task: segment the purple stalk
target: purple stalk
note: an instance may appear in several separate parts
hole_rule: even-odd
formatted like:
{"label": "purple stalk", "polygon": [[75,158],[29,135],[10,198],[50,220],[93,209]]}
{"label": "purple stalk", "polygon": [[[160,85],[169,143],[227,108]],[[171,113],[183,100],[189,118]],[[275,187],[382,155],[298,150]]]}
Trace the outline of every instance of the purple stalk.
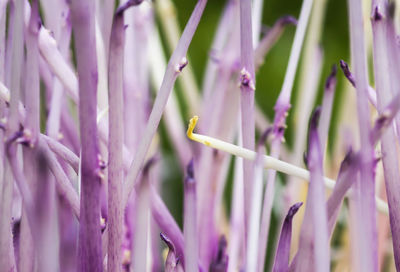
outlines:
{"label": "purple stalk", "polygon": [[67,147],[55,140],[45,135],[41,134],[39,137],[45,141],[53,153],[57,155],[64,161],[68,163],[73,169],[76,173],[78,173],[79,167],[79,157],[72,151]]}
{"label": "purple stalk", "polygon": [[[391,85],[390,73],[386,72],[391,68],[389,63],[392,56],[388,54],[388,41],[386,33],[388,27],[386,9],[389,3],[384,0],[375,0],[372,4],[372,25],[373,35],[375,80],[377,92],[378,111],[382,114],[385,110],[385,106],[391,102],[393,95],[391,92]],[[392,237],[395,265],[397,270],[400,270],[400,211],[398,208],[400,201],[400,175],[398,167],[399,165],[397,150],[393,146],[396,141],[395,131],[393,126],[389,126],[386,132],[383,133],[381,143],[385,185],[389,208],[389,214]]]}
{"label": "purple stalk", "polygon": [[[178,109],[178,104],[175,92],[172,92],[170,98],[169,98],[165,108],[164,119],[169,136],[172,142],[179,159],[181,166],[185,166],[190,159],[191,156],[190,147],[185,136],[180,132],[185,130],[182,124],[180,115]],[[151,53],[151,73],[155,88],[159,89],[162,83],[164,72],[166,68],[166,64],[165,55],[164,55],[160,38],[158,34],[154,33],[150,45],[155,48],[150,49]]]}
{"label": "purple stalk", "polygon": [[150,203],[149,186],[151,186],[149,183],[150,168],[154,161],[152,158],[146,164],[143,170],[143,174],[139,184],[138,184],[136,189],[137,197],[135,203],[135,225],[134,232],[133,255],[132,262],[134,271],[146,271],[147,263],[148,240],[149,230],[149,207]]}
{"label": "purple stalk", "polygon": [[148,51],[149,43],[150,29],[153,24],[152,11],[145,3],[139,7],[130,9],[124,13],[124,21],[127,26],[126,30],[126,41],[124,47],[125,56],[124,67],[124,127],[125,143],[131,152],[136,151],[146,125],[149,112],[150,95],[148,83],[149,62],[148,58],[150,55]]}
{"label": "purple stalk", "polygon": [[[227,155],[208,149],[203,149],[198,167],[198,196],[197,207],[199,208],[198,217],[198,228],[200,236],[199,240],[200,246],[200,257],[202,265],[208,267],[217,246],[216,221],[219,203],[222,193],[225,179],[227,160]],[[236,77],[232,72],[232,67],[238,55],[237,44],[238,36],[236,32],[231,37],[220,62],[218,80],[215,84],[213,91],[213,98],[206,102],[206,106],[204,114],[208,126],[203,128],[208,134],[213,135],[221,139],[231,140],[238,112],[239,91],[236,86],[232,86],[232,77]]]}
{"label": "purple stalk", "polygon": [[[230,223],[229,252],[228,257],[229,255],[228,272],[238,271],[240,260],[240,250],[242,245],[244,241],[244,229],[243,210],[244,206],[243,193],[243,159],[237,156],[235,163],[235,168],[234,174],[235,173],[233,189],[232,204]],[[239,136],[238,145],[241,145],[240,133],[240,127],[238,130]],[[239,127],[241,123],[239,120]]]}
{"label": "purple stalk", "polygon": [[293,17],[288,15],[282,17],[278,19],[267,33],[261,40],[255,49],[254,53],[255,69],[257,70],[264,62],[265,57],[269,51],[272,47],[278,40],[281,36],[287,25],[297,25],[297,20]]}
{"label": "purple stalk", "polygon": [[[353,87],[356,87],[355,79],[349,68],[348,64],[345,61],[341,60],[340,61],[340,67],[344,74],[347,79]],[[368,86],[368,98],[371,104],[376,108],[377,106],[377,102],[376,93],[371,86]]]}
{"label": "purple stalk", "polygon": [[310,183],[308,197],[308,201],[305,207],[311,209],[314,237],[313,236],[314,250],[315,271],[329,271],[330,265],[327,218],[325,199],[325,189],[323,183],[323,169],[322,162],[323,160],[318,131],[319,114],[318,110],[313,115],[310,124],[310,128],[309,145],[307,157],[307,163],[310,173]]}
{"label": "purple stalk", "polygon": [[282,272],[289,271],[289,263],[290,251],[292,231],[292,221],[294,216],[302,205],[304,203],[300,202],[291,206],[287,214],[283,223],[279,240],[278,245],[276,251],[275,259],[272,272]]}
{"label": "purple stalk", "polygon": [[333,65],[330,74],[326,80],[325,85],[324,95],[322,104],[322,108],[318,126],[318,133],[321,145],[322,150],[325,150],[326,142],[328,137],[329,127],[330,124],[334,95],[336,87],[336,76],[337,70],[336,65]]}
{"label": "purple stalk", "polygon": [[177,271],[177,267],[179,263],[179,258],[176,254],[176,250],[173,241],[170,240],[166,234],[160,233],[160,238],[161,236],[162,241],[164,241],[168,247],[168,252],[167,257],[165,263],[165,272],[172,272]]}
{"label": "purple stalk", "polygon": [[79,211],[80,203],[78,195],[57,159],[54,153],[50,149],[43,137],[40,137],[38,143],[38,147],[45,156],[48,164],[48,166],[54,177],[56,181],[56,188],[59,195],[64,198],[67,203],[70,207],[75,216],[79,219],[80,215],[80,209]]}
{"label": "purple stalk", "polygon": [[221,236],[219,240],[217,252],[216,257],[210,265],[209,271],[212,272],[226,272],[227,270],[229,260],[227,255],[226,254],[227,241],[226,240],[224,236]]}
{"label": "purple stalk", "polygon": [[[240,0],[240,34],[241,56],[241,72],[240,79],[241,99],[240,97],[241,109],[242,135],[243,139],[243,147],[252,150],[255,148],[255,129],[254,106],[255,77],[254,54],[252,39],[252,19],[251,0]],[[253,163],[247,160],[243,162],[244,172],[244,209],[245,231],[245,236],[247,239],[247,234],[250,212],[252,188],[253,188],[252,181]]]}
{"label": "purple stalk", "polygon": [[36,148],[37,152],[34,154],[36,162],[36,175],[34,183],[38,186],[35,191],[34,206],[36,228],[31,228],[32,234],[34,237],[34,241],[36,244],[37,271],[50,272],[59,270],[59,257],[58,230],[56,221],[57,215],[54,182],[49,178],[48,171],[48,163],[46,155],[40,150]]}
{"label": "purple stalk", "polygon": [[[386,24],[387,26],[386,32],[387,38],[387,52],[389,64],[389,72],[391,83],[391,92],[393,96],[400,94],[400,82],[397,76],[400,71],[400,67],[399,63],[400,57],[398,45],[398,41],[397,37],[398,37],[395,27],[395,23],[394,16],[395,6],[393,2],[390,2],[385,8],[387,8]],[[396,130],[398,139],[400,136],[400,116],[397,116],[395,121],[396,125]]]}
{"label": "purple stalk", "polygon": [[[30,148],[24,148],[23,152],[24,170],[25,176],[34,178],[28,180],[28,185],[31,190],[37,187],[37,168],[36,157],[32,148],[35,148],[40,130],[40,100],[39,67],[38,32],[40,28],[40,21],[38,12],[38,2],[33,0],[29,23],[25,31],[26,49],[26,66],[25,64],[26,74],[25,102],[26,108],[25,133],[29,139],[27,139]],[[29,228],[28,223],[27,211],[24,206],[22,213],[20,235],[21,241],[27,241],[26,245],[19,247],[18,268],[21,271],[33,271],[35,259],[33,236],[37,235],[32,231],[36,228]],[[38,254],[42,252],[41,247],[37,245],[39,250]],[[41,265],[42,261],[40,259],[37,265]]]}
{"label": "purple stalk", "polygon": [[251,205],[250,215],[248,225],[247,241],[246,250],[246,271],[257,271],[258,251],[258,243],[260,231],[260,222],[262,201],[263,177],[264,170],[263,167],[263,157],[265,150],[264,146],[266,141],[272,130],[272,128],[268,128],[263,134],[260,138],[257,147],[257,153],[255,162],[254,166],[253,179],[253,186]]}
{"label": "purple stalk", "polygon": [[95,26],[94,17],[95,5],[94,1],[86,1],[72,0],[70,5],[72,21],[74,32],[78,74],[79,92],[79,110],[81,153],[81,201],[78,255],[78,271],[103,271],[102,258],[100,220],[100,183],[98,159],[99,150],[98,143],[96,118],[97,114],[96,108],[97,98],[97,63],[95,46]]}
{"label": "purple stalk", "polygon": [[320,109],[316,109],[311,117],[309,133],[309,144],[306,161],[310,172],[310,181],[309,190],[307,196],[306,209],[301,229],[300,242],[298,252],[291,265],[298,271],[308,271],[312,266],[314,271],[329,271],[330,264],[328,230],[325,194],[323,182],[322,155],[317,128],[320,114]]}
{"label": "purple stalk", "polygon": [[123,73],[124,51],[124,43],[125,39],[123,14],[127,6],[125,5],[118,9],[114,16],[111,32],[108,69],[109,72],[108,77],[109,124],[108,157],[108,217],[108,252],[107,271],[122,271],[121,260],[122,229],[123,219],[123,207],[120,202],[122,195],[122,190],[124,177],[123,152],[124,133],[123,122]]}
{"label": "purple stalk", "polygon": [[221,59],[221,55],[228,41],[234,25],[233,22],[235,13],[237,9],[237,1],[231,0],[227,1],[217,27],[211,47],[207,64],[205,70],[205,75],[203,81],[203,108],[207,105],[204,101],[209,101],[212,96],[212,92],[214,89],[214,85],[216,82],[217,75],[217,71],[219,66],[219,60]]}
{"label": "purple stalk", "polygon": [[133,161],[127,175],[126,181],[123,192],[123,205],[125,206],[141,169],[147,152],[151,142],[155,134],[161,118],[164,109],[167,102],[175,80],[187,63],[185,56],[195,31],[197,27],[205,7],[207,0],[199,0],[188,22],[175,50],[170,59],[164,77],[163,82],[157,95],[143,136],[141,140]]}
{"label": "purple stalk", "polygon": [[[47,134],[51,137],[55,139],[59,136],[60,130],[61,112],[64,106],[65,108],[64,99],[64,93],[63,86],[61,82],[58,78],[54,78],[52,95],[50,104],[48,117],[46,125],[47,130]],[[53,12],[55,16],[50,16],[55,22],[55,27],[57,30],[55,34],[58,43],[60,51],[64,58],[68,58],[69,54],[70,41],[71,35],[71,25],[68,6],[60,1],[53,1],[55,2],[59,2],[58,13]],[[59,18],[52,18],[54,17],[61,17]]]}
{"label": "purple stalk", "polygon": [[[24,44],[23,33],[23,24],[24,6],[22,1],[18,1],[10,5],[10,18],[9,31],[12,30],[12,34],[9,32],[8,55],[10,58],[8,62],[8,66],[6,71],[10,71],[9,78],[6,82],[12,91],[9,106],[9,113],[5,136],[8,140],[12,139],[19,130],[19,106],[21,83],[21,74],[23,59],[23,48]],[[0,257],[0,263],[1,267],[7,271],[12,271],[15,267],[15,261],[12,255],[13,251],[12,246],[10,222],[11,217],[13,182],[11,160],[16,160],[16,147],[12,146],[10,151],[6,143],[7,162],[5,162],[2,190],[1,203],[1,213],[4,218],[0,221],[5,223],[1,224],[0,235]]]}
{"label": "purple stalk", "polygon": [[5,82],[5,68],[6,68],[5,64],[6,60],[6,16],[7,0],[3,0],[1,1],[0,2],[0,80],[1,82]]}
{"label": "purple stalk", "polygon": [[184,263],[184,239],[183,235],[176,222],[168,210],[161,198],[157,193],[154,188],[151,188],[150,196],[151,200],[151,209],[152,215],[158,225],[160,229],[165,235],[169,237],[174,244],[176,249],[176,257],[179,258],[182,263]]}
{"label": "purple stalk", "polygon": [[[290,105],[291,94],[300,54],[312,6],[313,0],[304,0],[302,5],[294,39],[286,72],[282,88],[274,109],[275,110],[273,137],[270,155],[276,158],[279,157],[281,145],[283,138],[286,125],[286,119]],[[263,265],[261,256],[265,256],[268,237],[269,221],[272,205],[272,197],[274,190],[274,186],[276,174],[276,170],[269,170],[267,174],[267,185],[266,192],[270,192],[265,198],[264,207],[270,207],[263,210],[261,229],[264,233],[260,233],[259,252],[260,250],[259,267],[260,271],[262,271]]]}
{"label": "purple stalk", "polygon": [[[73,69],[69,65],[57,47],[57,44],[54,38],[50,36],[49,31],[42,26],[39,33],[39,47],[41,55],[49,66],[50,70],[55,74],[62,83],[72,100],[77,103],[78,99],[78,80]],[[72,13],[72,7],[71,10]]]}
{"label": "purple stalk", "polygon": [[193,159],[187,167],[186,173],[186,177],[184,183],[184,190],[185,194],[184,199],[184,228],[185,250],[185,271],[194,272],[199,270],[198,251],[198,237],[197,226],[196,189],[196,181],[194,177],[194,170]]}
{"label": "purple stalk", "polygon": [[357,153],[355,155],[351,149],[346,155],[344,159],[341,164],[339,172],[335,186],[326,204],[327,209],[328,227],[328,233],[331,238],[334,229],[341,206],[345,196],[347,192],[354,183],[357,178],[357,174],[359,169],[360,159]]}
{"label": "purple stalk", "polygon": [[360,249],[358,263],[361,271],[377,271],[378,267],[377,255],[376,222],[375,187],[373,166],[374,156],[374,152],[370,135],[370,115],[368,105],[368,89],[367,66],[364,38],[362,6],[362,1],[356,0],[348,0],[350,24],[351,55],[354,66],[354,73],[355,77],[357,94],[357,107],[360,137],[361,153],[362,161],[360,169],[359,192],[360,198],[356,201],[358,233],[355,241],[359,251]]}

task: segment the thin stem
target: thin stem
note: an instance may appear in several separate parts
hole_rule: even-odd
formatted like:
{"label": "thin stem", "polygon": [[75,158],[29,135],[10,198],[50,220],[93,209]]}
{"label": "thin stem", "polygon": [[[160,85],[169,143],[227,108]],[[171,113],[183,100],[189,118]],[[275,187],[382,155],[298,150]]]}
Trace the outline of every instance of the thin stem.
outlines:
{"label": "thin stem", "polygon": [[148,240],[149,222],[150,189],[149,178],[150,173],[148,168],[151,166],[145,165],[146,169],[145,169],[141,180],[137,187],[137,198],[135,204],[135,221],[133,251],[132,262],[134,271],[146,271],[147,263]]}
{"label": "thin stem", "polygon": [[198,257],[198,238],[197,225],[196,188],[196,181],[194,177],[193,161],[191,161],[187,167],[187,171],[186,176],[184,183],[184,191],[184,228],[185,250],[186,254],[185,271],[194,272],[199,270]]}
{"label": "thin stem", "polygon": [[[180,33],[178,22],[174,5],[171,0],[165,0],[163,1],[156,2],[156,10],[162,23],[161,24],[162,29],[166,34],[167,43],[171,52],[178,46]],[[181,85],[185,92],[183,92],[183,96],[188,107],[190,113],[194,113],[198,112],[198,106],[201,99],[195,78],[194,73],[190,65],[188,65],[185,72],[179,80]]]}
{"label": "thin stem", "polygon": [[[191,119],[187,133],[187,136],[192,140],[203,144],[209,147],[220,150],[245,159],[254,161],[256,156],[256,152],[222,141],[208,136],[199,134],[193,133],[193,130],[197,122],[198,118],[196,115],[195,117]],[[271,156],[263,155],[264,160],[263,164],[265,169],[273,169],[280,172],[300,178],[301,180],[308,181],[310,177],[309,173],[306,169],[299,167],[293,165],[275,158]],[[379,211],[388,214],[388,208],[386,202],[376,196],[376,204]],[[324,177],[324,182],[326,187],[331,189],[334,188],[335,181],[330,178]]]}
{"label": "thin stem", "polygon": [[123,192],[123,205],[126,205],[129,195],[133,189],[136,180],[142,167],[145,157],[151,142],[155,134],[174,83],[177,77],[185,66],[187,65],[187,60],[185,57],[189,46],[204,10],[207,0],[199,0],[187,24],[179,42],[168,64],[161,87],[157,95],[144,133],[133,161],[127,175],[126,181]]}
{"label": "thin stem", "polygon": [[378,267],[377,254],[377,241],[376,236],[377,232],[376,225],[376,204],[374,200],[375,194],[374,169],[373,164],[374,156],[374,152],[370,136],[370,114],[368,104],[368,79],[366,53],[365,49],[362,7],[362,1],[358,0],[348,0],[348,8],[349,6],[351,52],[357,91],[357,108],[360,137],[361,152],[363,160],[360,170],[360,179],[357,184],[358,186],[360,198],[356,201],[358,233],[356,239],[356,243],[360,251],[358,262],[361,271],[377,271]]}
{"label": "thin stem", "polygon": [[[255,148],[255,133],[254,102],[255,80],[254,52],[252,38],[252,25],[251,0],[240,0],[240,29],[241,69],[240,81],[241,95],[240,101],[241,107],[242,134],[243,140],[243,147],[252,150]],[[253,185],[252,186],[253,178],[252,180],[253,164],[249,161],[244,161],[243,168],[244,166],[244,210],[245,230],[245,237],[247,237],[248,221],[250,210],[251,196]]]}
{"label": "thin stem", "polygon": [[[386,8],[389,2],[382,0],[374,0],[372,6],[373,13],[372,16],[372,26],[374,38],[373,40],[374,50],[374,70],[377,93],[378,110],[381,114],[385,110],[385,106],[392,101],[393,94],[391,93],[390,78],[390,74],[386,72],[390,70],[389,59],[394,56],[388,55],[388,42],[386,33],[387,29]],[[389,208],[389,216],[390,220],[395,264],[398,271],[400,268],[400,210],[396,208],[397,204],[400,200],[400,187],[397,181],[400,180],[400,175],[398,167],[399,162],[397,152],[393,145],[396,141],[394,127],[391,125],[386,133],[382,135],[381,145],[384,156],[382,157],[387,197]]]}
{"label": "thin stem", "polygon": [[253,175],[253,188],[252,194],[251,209],[248,226],[249,226],[248,233],[247,242],[246,271],[257,271],[258,259],[258,243],[260,231],[260,220],[262,207],[263,175],[264,170],[263,167],[263,163],[264,145],[270,130],[267,130],[261,137],[258,144],[257,150],[257,154],[255,158],[254,170]]}

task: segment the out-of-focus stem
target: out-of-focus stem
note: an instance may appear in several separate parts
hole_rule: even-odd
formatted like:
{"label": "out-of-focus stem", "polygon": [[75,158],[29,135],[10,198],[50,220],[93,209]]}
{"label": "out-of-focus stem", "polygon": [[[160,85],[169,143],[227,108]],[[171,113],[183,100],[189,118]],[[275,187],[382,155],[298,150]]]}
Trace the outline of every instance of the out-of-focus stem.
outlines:
{"label": "out-of-focus stem", "polygon": [[[176,11],[174,6],[171,0],[164,0],[156,3],[156,10],[162,23],[161,24],[162,29],[166,33],[167,43],[170,50],[171,51],[178,46],[179,42],[180,33],[176,15]],[[191,113],[198,112],[198,106],[201,100],[195,78],[194,73],[191,68],[190,63],[181,78],[181,82],[183,89],[183,94],[189,109]]]}
{"label": "out-of-focus stem", "polygon": [[294,17],[290,16],[283,16],[276,21],[272,27],[255,48],[254,55],[255,68],[257,71],[264,62],[265,57],[274,44],[276,43],[281,36],[286,26],[292,24],[297,26],[297,21]]}
{"label": "out-of-focus stem", "polygon": [[[240,0],[240,32],[241,68],[240,83],[241,95],[240,102],[242,127],[243,147],[252,150],[255,148],[255,129],[254,106],[255,77],[254,56],[254,52],[252,38],[252,25],[251,0]],[[244,161],[244,209],[245,231],[245,238],[247,238],[248,222],[250,211],[251,195],[253,186],[252,171],[253,173],[252,164],[250,161]]]}
{"label": "out-of-focus stem", "polygon": [[[229,272],[237,271],[239,266],[240,260],[240,248],[244,241],[244,233],[243,210],[244,206],[243,193],[243,160],[241,157],[237,157],[235,163],[235,172],[233,194],[231,217],[230,222],[230,226],[231,230],[230,235],[229,251],[228,256],[229,256],[228,271]],[[239,145],[241,145],[241,141],[240,130],[239,131]]]}
{"label": "out-of-focus stem", "polygon": [[185,271],[191,272],[195,272],[199,270],[198,257],[198,239],[197,226],[196,189],[196,181],[194,177],[194,168],[192,160],[187,167],[187,171],[186,176],[184,183],[184,228],[185,250]]}
{"label": "out-of-focus stem", "polygon": [[364,40],[364,33],[362,7],[362,1],[358,0],[348,0],[349,20],[352,63],[353,63],[357,94],[357,107],[360,136],[360,144],[362,160],[360,170],[360,178],[357,183],[358,196],[356,203],[357,224],[358,232],[355,238],[355,242],[359,252],[358,257],[356,261],[360,270],[365,272],[372,271],[377,271],[378,267],[377,255],[376,222],[376,204],[374,200],[375,194],[374,169],[373,164],[374,156],[374,152],[370,135],[370,114],[368,104],[368,79],[366,54]]}
{"label": "out-of-focus stem", "polygon": [[262,15],[264,0],[253,0],[252,3],[253,8],[252,11],[253,16],[252,17],[252,24],[253,28],[252,33],[252,41],[255,48],[258,45],[260,38],[262,23]]}
{"label": "out-of-focus stem", "polygon": [[80,209],[79,211],[80,203],[78,195],[57,159],[53,152],[49,149],[48,142],[41,136],[38,141],[38,147],[45,156],[50,170],[54,176],[56,181],[56,187],[57,191],[61,197],[65,198],[66,201],[71,208],[75,216],[79,219],[80,215]]}
{"label": "out-of-focus stem", "polygon": [[260,138],[257,149],[257,153],[255,159],[254,169],[253,176],[253,187],[251,204],[251,208],[249,220],[249,225],[247,241],[246,254],[246,271],[257,271],[258,259],[258,254],[260,253],[258,250],[258,245],[260,230],[260,220],[262,207],[262,203],[263,174],[264,171],[263,166],[263,161],[264,145],[271,130],[267,129]]}
{"label": "out-of-focus stem", "polygon": [[[181,131],[184,131],[184,127],[178,109],[178,103],[176,94],[173,90],[165,108],[164,119],[166,123],[166,128],[173,144],[172,146],[175,150],[182,166],[184,166],[190,159],[190,148],[188,143],[185,139],[184,135],[182,135]],[[158,32],[157,34],[155,30],[151,38],[150,47],[150,63],[151,75],[154,87],[158,90],[162,83],[163,78],[163,74],[166,68],[166,62],[161,45],[161,41]]]}
{"label": "out-of-focus stem", "polygon": [[[314,258],[314,267],[315,271],[330,271],[330,261],[328,235],[328,228],[326,204],[323,180],[323,157],[318,132],[318,121],[320,114],[317,109],[311,118],[309,131],[309,146],[307,156],[307,164],[310,171],[310,180],[309,193],[307,197],[306,209],[309,207],[312,217],[311,223],[314,235],[313,240],[314,248],[313,252]],[[301,250],[300,245],[298,250]],[[307,220],[305,216],[304,220]]]}
{"label": "out-of-focus stem", "polygon": [[[382,0],[375,0],[372,4],[372,21],[374,53],[374,70],[377,93],[378,110],[381,114],[385,110],[385,106],[392,100],[390,73],[386,72],[390,70],[389,59],[396,56],[389,55],[387,34],[388,28],[388,23],[386,10],[388,5],[388,1]],[[393,126],[389,126],[387,131],[382,136],[381,144],[383,156],[382,158],[384,171],[384,177],[389,209],[389,214],[391,229],[395,264],[398,271],[400,268],[400,211],[397,207],[400,200],[400,187],[398,183],[400,179],[398,155],[396,150],[393,146],[396,141],[395,131]]]}
{"label": "out-of-focus stem", "polygon": [[326,143],[328,136],[332,110],[334,96],[336,85],[336,73],[337,69],[335,65],[332,68],[331,72],[327,79],[325,83],[324,95],[322,104],[320,120],[318,126],[318,133],[321,145],[321,150],[325,150]]}
{"label": "out-of-focus stem", "polygon": [[211,47],[211,51],[209,53],[210,57],[209,58],[205,69],[205,73],[202,86],[203,94],[203,107],[206,107],[204,101],[209,101],[212,94],[213,87],[216,82],[216,79],[218,75],[217,70],[220,67],[219,62],[220,56],[229,39],[231,33],[235,24],[232,23],[235,17],[235,13],[238,5],[237,0],[231,0],[227,1],[217,27]]}
{"label": "out-of-focus stem", "polygon": [[183,264],[185,263],[184,244],[184,237],[176,222],[172,216],[169,212],[165,204],[157,193],[154,188],[150,188],[151,209],[152,215],[156,222],[160,228],[160,230],[168,236],[174,244],[176,249],[176,256],[181,260]]}
{"label": "out-of-focus stem", "polygon": [[149,179],[150,171],[149,173],[152,162],[151,159],[146,165],[140,182],[137,186],[136,190],[137,196],[135,204],[135,221],[133,251],[132,262],[134,271],[146,271],[147,263],[148,240],[149,222],[150,188]]}
{"label": "out-of-focus stem", "polygon": [[199,0],[187,24],[179,42],[168,64],[161,87],[157,95],[144,133],[133,161],[127,175],[126,181],[123,192],[123,205],[126,205],[129,195],[133,189],[134,185],[144,161],[147,152],[151,142],[155,134],[174,83],[177,77],[185,66],[187,65],[187,60],[185,56],[193,36],[204,10],[207,0]]}
{"label": "out-of-focus stem", "polygon": [[95,21],[94,16],[95,8],[94,1],[87,1],[73,0],[70,5],[71,11],[71,15],[74,33],[78,74],[79,92],[79,110],[81,153],[81,200],[79,237],[78,252],[78,271],[103,271],[102,258],[100,219],[100,182],[98,158],[99,150],[98,143],[96,118],[97,94],[97,66],[95,32]]}
{"label": "out-of-focus stem", "polygon": [[[7,83],[12,91],[10,99],[8,121],[6,127],[5,139],[12,139],[18,133],[20,124],[19,119],[20,89],[21,91],[21,73],[23,66],[23,53],[24,43],[23,32],[24,6],[23,1],[18,1],[10,4],[9,42],[7,49],[9,57],[7,71],[10,71]],[[2,188],[1,207],[1,212],[5,217],[1,224],[0,243],[0,255],[4,256],[1,260],[2,269],[9,271],[15,270],[15,259],[9,257],[13,257],[13,253],[12,241],[10,233],[11,232],[10,223],[13,194],[13,179],[14,169],[20,165],[16,155],[17,151],[15,145],[10,146],[7,142],[5,145],[7,160],[5,165]],[[30,209],[32,203],[31,199],[27,199],[25,208]],[[21,195],[25,192],[21,190]]]}

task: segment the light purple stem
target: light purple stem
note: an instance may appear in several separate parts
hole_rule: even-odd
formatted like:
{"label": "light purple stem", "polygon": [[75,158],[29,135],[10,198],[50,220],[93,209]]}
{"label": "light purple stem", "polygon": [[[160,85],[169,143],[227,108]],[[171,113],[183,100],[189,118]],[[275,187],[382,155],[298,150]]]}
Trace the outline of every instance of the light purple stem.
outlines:
{"label": "light purple stem", "polygon": [[133,255],[132,262],[134,271],[146,271],[147,267],[147,261],[149,221],[150,189],[149,179],[150,161],[145,167],[142,178],[140,182],[137,186],[137,196],[135,204],[135,225],[134,232]]}
{"label": "light purple stem", "polygon": [[336,85],[336,77],[337,69],[335,65],[332,68],[331,72],[327,79],[325,83],[325,87],[323,100],[322,105],[321,114],[318,126],[318,133],[321,145],[322,150],[325,150],[326,142],[328,137],[329,127],[330,123],[334,96]]}
{"label": "light purple stem", "polygon": [[283,223],[279,240],[275,256],[275,259],[272,272],[284,272],[289,271],[289,263],[290,251],[292,231],[292,221],[294,216],[302,205],[304,203],[300,202],[291,206],[287,214]]}
{"label": "light purple stem", "polygon": [[204,10],[207,0],[199,0],[188,22],[175,50],[168,63],[162,84],[156,98],[143,136],[140,142],[139,147],[127,175],[126,182],[123,191],[123,205],[125,206],[128,200],[128,198],[133,189],[136,180],[143,165],[144,160],[149,147],[158,127],[160,120],[174,83],[177,77],[180,73],[187,63],[185,56],[193,36],[197,28],[199,22]]}
{"label": "light purple stem", "polygon": [[356,87],[357,93],[357,107],[362,161],[360,169],[359,193],[360,197],[356,203],[358,232],[355,238],[355,242],[358,248],[359,253],[357,262],[361,271],[378,271],[377,248],[376,209],[375,198],[375,188],[373,164],[374,158],[374,152],[372,142],[370,135],[370,114],[368,104],[368,79],[366,54],[364,40],[364,35],[362,7],[362,1],[358,0],[348,0],[348,7],[350,21],[349,25],[350,29],[351,53],[355,79],[357,83]]}
{"label": "light purple stem", "polygon": [[[374,71],[377,94],[378,110],[381,115],[384,111],[386,106],[391,102],[393,95],[391,92],[391,82],[389,70],[390,68],[390,58],[395,57],[390,55],[388,50],[389,46],[386,33],[388,30],[388,23],[386,17],[387,15],[386,9],[389,1],[381,0],[375,0],[372,4],[372,22],[374,55]],[[400,188],[399,179],[400,181],[399,164],[397,150],[393,146],[396,141],[395,131],[393,126],[389,126],[386,132],[382,136],[381,144],[382,152],[382,157],[384,172],[384,177],[389,209],[389,215],[392,237],[395,264],[397,270],[400,270],[400,209],[398,209],[400,202]]]}
{"label": "light purple stem", "polygon": [[95,33],[95,19],[94,17],[95,5],[94,1],[88,1],[72,0],[70,5],[72,21],[74,32],[75,43],[78,74],[79,92],[79,111],[80,131],[81,153],[81,198],[80,221],[78,253],[78,271],[103,271],[101,240],[100,217],[100,184],[98,157],[99,152],[97,132],[96,112],[97,96],[97,82],[98,80]]}
{"label": "light purple stem", "polygon": [[184,228],[185,250],[186,256],[185,267],[185,271],[194,272],[199,270],[198,255],[198,237],[197,226],[196,187],[196,181],[194,177],[194,168],[192,160],[187,167],[186,177],[184,183]]}
{"label": "light purple stem", "polygon": [[151,188],[150,194],[151,202],[151,209],[152,215],[155,220],[163,233],[169,237],[174,244],[176,248],[176,255],[184,264],[184,237],[179,227],[165,205],[165,204],[157,193],[154,188]]}
{"label": "light purple stem", "polygon": [[255,68],[257,71],[264,62],[265,57],[274,44],[278,41],[284,30],[287,25],[297,25],[297,21],[294,17],[290,16],[283,16],[277,20],[265,36],[261,40],[255,49],[254,56]]}
{"label": "light purple stem", "polygon": [[359,161],[358,154],[355,154],[350,150],[346,155],[344,159],[341,164],[339,172],[335,186],[328,200],[326,205],[327,209],[328,225],[328,232],[330,238],[332,234],[337,220],[337,219],[342,203],[347,192],[354,183],[356,179],[359,168]]}
{"label": "light purple stem", "polygon": [[320,114],[320,109],[316,109],[311,118],[309,132],[309,145],[306,157],[307,164],[310,172],[310,179],[309,190],[307,195],[306,210],[301,228],[300,241],[298,252],[292,264],[296,271],[309,271],[312,266],[314,271],[329,271],[330,265],[328,230],[327,214],[325,196],[325,188],[323,182],[322,155],[317,128]]}
{"label": "light purple stem", "polygon": [[[252,38],[252,17],[251,0],[240,0],[240,34],[241,56],[241,73],[240,77],[241,99],[240,98],[241,108],[242,134],[243,140],[243,147],[252,150],[255,148],[255,133],[254,102],[255,80],[254,53]],[[248,224],[250,215],[251,197],[253,185],[252,173],[253,171],[253,163],[247,160],[243,162],[244,172],[244,209],[245,231],[245,239],[247,239]]]}

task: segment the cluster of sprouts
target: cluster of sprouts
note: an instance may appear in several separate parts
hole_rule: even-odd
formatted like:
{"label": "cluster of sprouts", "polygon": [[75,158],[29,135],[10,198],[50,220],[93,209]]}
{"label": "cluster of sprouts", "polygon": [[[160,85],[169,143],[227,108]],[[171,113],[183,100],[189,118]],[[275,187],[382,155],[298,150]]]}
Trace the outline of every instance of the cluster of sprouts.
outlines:
{"label": "cluster of sprouts", "polygon": [[[358,271],[367,272],[400,270],[400,181],[398,144],[400,139],[400,67],[399,19],[394,0],[347,0],[351,56],[349,65],[338,54],[336,64],[325,64],[320,43],[328,0],[302,0],[300,14],[284,15],[265,31],[262,22],[264,0],[227,0],[217,25],[202,81],[199,87],[187,52],[197,30],[207,18],[207,0],[197,0],[181,34],[173,2],[169,0],[0,0],[0,271],[110,271],[260,272],[265,271]],[[283,82],[270,120],[255,99],[255,92],[271,92],[268,86],[259,87],[256,80],[270,50],[279,40],[286,27],[295,29]],[[164,183],[171,164],[178,165],[181,179],[172,181],[183,191],[170,193],[169,198],[183,207],[182,215],[168,207]],[[347,88],[336,134],[328,140],[329,130],[337,110],[333,109],[336,88]],[[293,145],[286,145],[285,138],[289,114],[294,115]],[[321,73],[323,65],[333,65],[328,76]],[[179,98],[174,90],[176,80],[182,92]],[[337,85],[337,77],[347,78],[342,87]],[[322,98],[319,107],[317,96],[319,90]],[[291,96],[297,87],[297,99]]]}

